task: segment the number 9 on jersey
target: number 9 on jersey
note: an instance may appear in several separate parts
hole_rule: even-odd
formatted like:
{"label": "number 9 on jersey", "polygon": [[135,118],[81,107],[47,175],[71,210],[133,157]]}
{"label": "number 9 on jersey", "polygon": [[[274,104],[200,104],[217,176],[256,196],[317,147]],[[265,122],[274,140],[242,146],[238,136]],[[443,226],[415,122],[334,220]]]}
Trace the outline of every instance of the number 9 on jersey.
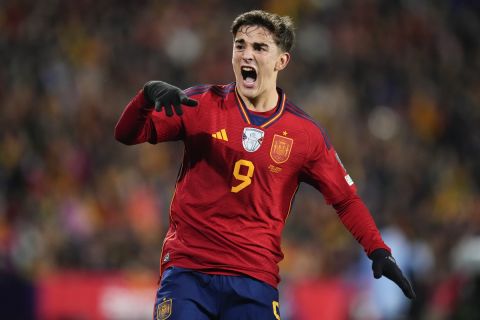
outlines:
{"label": "number 9 on jersey", "polygon": [[[238,180],[241,182],[237,185],[232,187],[230,192],[237,193],[251,184],[254,171],[254,165],[251,161],[243,159],[239,159],[241,160],[236,161],[233,172],[233,176]],[[242,168],[243,167],[247,167],[247,171],[246,174],[242,173],[241,174]],[[242,171],[245,172],[245,170]]]}

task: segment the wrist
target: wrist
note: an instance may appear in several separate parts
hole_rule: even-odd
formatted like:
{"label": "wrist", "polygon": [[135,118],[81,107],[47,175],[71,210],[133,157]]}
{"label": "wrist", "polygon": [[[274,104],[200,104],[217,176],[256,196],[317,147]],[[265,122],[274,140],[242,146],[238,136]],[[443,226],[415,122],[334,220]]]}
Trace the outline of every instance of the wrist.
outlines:
{"label": "wrist", "polygon": [[371,252],[368,256],[372,261],[378,259],[386,258],[387,257],[391,255],[390,251],[384,248],[378,248]]}
{"label": "wrist", "polygon": [[150,87],[149,85],[153,82],[151,81],[150,81],[146,83],[142,89],[143,97],[145,104],[149,105],[153,105],[154,103],[153,99],[150,98],[151,94],[149,89]]}
{"label": "wrist", "polygon": [[135,99],[138,103],[139,106],[146,109],[153,109],[154,105],[149,100],[146,96],[144,87],[143,89],[140,90],[135,98]]}

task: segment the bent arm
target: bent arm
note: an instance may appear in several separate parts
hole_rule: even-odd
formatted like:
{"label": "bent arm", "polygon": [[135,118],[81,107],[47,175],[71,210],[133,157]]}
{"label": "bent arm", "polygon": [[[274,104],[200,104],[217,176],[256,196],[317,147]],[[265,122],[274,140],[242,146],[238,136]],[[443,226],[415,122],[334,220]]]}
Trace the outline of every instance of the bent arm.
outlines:
{"label": "bent arm", "polygon": [[176,116],[168,117],[162,113],[154,111],[154,106],[148,102],[144,95],[144,91],[140,90],[137,94],[126,106],[115,127],[114,134],[116,140],[127,145],[132,145],[147,142],[154,144],[165,141],[173,141],[182,139],[184,135],[183,120],[186,116],[180,117]]}
{"label": "bent arm", "polygon": [[153,106],[149,106],[145,98],[142,90],[140,90],[134,98],[128,103],[115,127],[114,134],[116,140],[127,145],[132,145],[145,142],[156,143],[156,139],[157,141],[155,126],[151,115],[153,110]]}

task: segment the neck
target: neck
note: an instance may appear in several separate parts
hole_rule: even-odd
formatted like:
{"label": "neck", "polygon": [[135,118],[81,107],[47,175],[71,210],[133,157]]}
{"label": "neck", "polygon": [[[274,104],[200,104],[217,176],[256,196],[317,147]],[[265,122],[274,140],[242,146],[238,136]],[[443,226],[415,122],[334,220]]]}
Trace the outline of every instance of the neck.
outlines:
{"label": "neck", "polygon": [[243,100],[248,109],[253,111],[260,112],[265,112],[269,111],[273,109],[277,106],[278,98],[278,93],[275,86],[274,88],[268,90],[253,98],[249,98],[245,96],[239,91],[238,92],[240,96]]}

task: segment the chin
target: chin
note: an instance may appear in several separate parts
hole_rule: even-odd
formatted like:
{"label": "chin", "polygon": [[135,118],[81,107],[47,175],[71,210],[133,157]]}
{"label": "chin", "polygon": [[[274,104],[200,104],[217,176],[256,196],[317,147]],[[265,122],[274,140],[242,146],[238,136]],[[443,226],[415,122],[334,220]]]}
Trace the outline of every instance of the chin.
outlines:
{"label": "chin", "polygon": [[258,89],[256,88],[245,88],[244,86],[240,85],[238,88],[239,92],[245,97],[249,99],[253,99],[257,97],[258,95]]}

